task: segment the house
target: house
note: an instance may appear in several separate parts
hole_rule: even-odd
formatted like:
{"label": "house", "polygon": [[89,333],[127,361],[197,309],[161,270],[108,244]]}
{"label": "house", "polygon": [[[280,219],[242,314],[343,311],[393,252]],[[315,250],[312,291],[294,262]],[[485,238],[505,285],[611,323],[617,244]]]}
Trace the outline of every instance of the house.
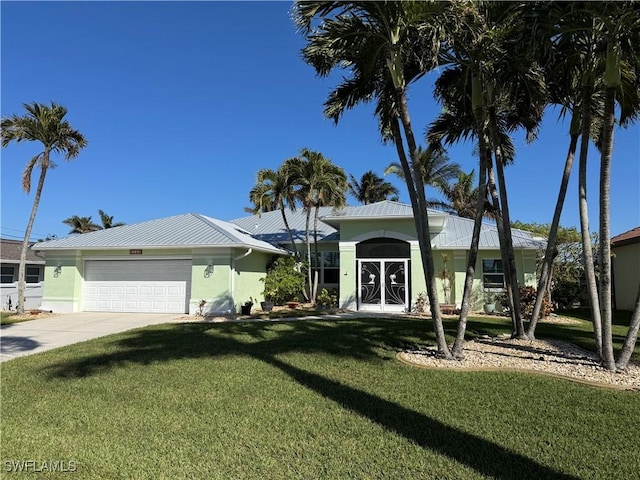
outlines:
{"label": "house", "polygon": [[[412,207],[398,202],[385,201],[363,206],[351,206],[335,211],[330,207],[321,207],[319,215],[321,220],[318,231],[318,260],[311,263],[319,269],[319,287],[339,289],[339,306],[354,310],[385,311],[405,311],[410,309],[419,293],[426,291],[420,251],[416,234]],[[458,309],[461,304],[468,252],[473,230],[474,221],[435,210],[429,210],[428,214],[440,303],[454,304]],[[489,223],[484,223],[481,231],[477,269],[472,296],[475,308],[481,308],[485,292],[502,293],[504,280],[497,228]],[[536,256],[545,245],[544,240],[535,238],[530,232],[514,230],[513,237],[519,284],[536,286]],[[290,248],[290,241],[279,211],[237,219],[232,222],[252,232],[256,237],[285,248]],[[295,240],[301,249],[305,230],[305,212],[287,212],[287,218]]]}
{"label": "house", "polygon": [[[292,247],[280,210],[223,222],[203,215],[187,214],[98,231],[37,244],[33,248],[46,253],[45,286],[43,308],[59,311],[151,311],[179,313],[196,313],[201,299],[207,300],[205,312],[238,311],[241,304],[251,298],[261,300],[266,266],[274,255],[289,255]],[[385,312],[409,310],[420,293],[426,290],[412,210],[408,204],[385,201],[370,205],[346,207],[336,211],[329,207],[322,207],[319,214],[317,256],[312,245],[312,266],[318,269],[320,287],[335,289],[339,292],[339,303],[342,308]],[[434,210],[428,210],[440,301],[460,306],[473,221]],[[501,292],[504,280],[496,226],[486,222],[482,229],[473,298],[476,307],[481,308],[485,291]],[[519,280],[522,285],[535,285],[536,255],[545,243],[526,232],[514,230],[513,237]],[[306,213],[300,210],[286,213],[297,250],[304,251]]]}
{"label": "house", "polygon": [[614,308],[618,310],[624,310],[633,311],[636,303],[636,297],[640,280],[640,226],[616,236],[611,239],[612,265],[612,275]]}
{"label": "house", "polygon": [[[23,241],[16,240],[0,239],[0,294],[3,308],[7,308],[9,304],[9,299],[13,309],[16,306],[18,297],[18,273]],[[25,290],[25,308],[32,309],[36,309],[40,307],[42,296],[44,271],[45,267],[45,260],[43,255],[33,250],[27,250],[25,278],[26,283]]]}

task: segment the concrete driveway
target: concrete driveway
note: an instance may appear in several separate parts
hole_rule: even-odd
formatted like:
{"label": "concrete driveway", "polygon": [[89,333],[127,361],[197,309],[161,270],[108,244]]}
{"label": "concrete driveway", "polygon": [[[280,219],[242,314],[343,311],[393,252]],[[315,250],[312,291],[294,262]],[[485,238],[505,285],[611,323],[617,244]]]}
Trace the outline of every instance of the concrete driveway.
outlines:
{"label": "concrete driveway", "polygon": [[84,312],[80,313],[62,314],[45,318],[7,325],[0,328],[0,362],[23,356],[45,351],[107,335],[145,326],[179,321],[180,314],[122,313],[93,313]]}

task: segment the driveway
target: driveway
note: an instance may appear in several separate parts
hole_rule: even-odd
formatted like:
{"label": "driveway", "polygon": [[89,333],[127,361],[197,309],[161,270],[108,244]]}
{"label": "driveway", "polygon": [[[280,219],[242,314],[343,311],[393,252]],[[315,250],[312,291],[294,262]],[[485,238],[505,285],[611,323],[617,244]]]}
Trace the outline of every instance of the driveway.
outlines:
{"label": "driveway", "polygon": [[83,312],[57,315],[51,317],[7,325],[0,328],[0,362],[23,356],[45,351],[107,335],[145,326],[178,321],[179,314],[123,313],[93,313]]}

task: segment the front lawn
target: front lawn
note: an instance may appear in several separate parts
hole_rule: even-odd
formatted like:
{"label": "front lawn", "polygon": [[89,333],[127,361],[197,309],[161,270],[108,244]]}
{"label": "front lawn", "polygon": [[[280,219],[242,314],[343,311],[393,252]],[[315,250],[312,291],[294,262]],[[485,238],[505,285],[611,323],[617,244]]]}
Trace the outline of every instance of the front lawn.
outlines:
{"label": "front lawn", "polygon": [[[153,326],[2,363],[2,467],[6,478],[12,478],[6,467],[22,460],[74,462],[77,478],[231,479],[350,478],[433,479],[487,478],[520,479],[634,478],[640,470],[639,428],[640,394],[586,386],[564,380],[522,373],[470,372],[421,369],[400,364],[394,357],[398,351],[433,339],[431,323],[420,319],[365,319],[357,320],[242,323],[196,323]],[[507,330],[505,319],[477,319],[470,323],[471,334]],[[562,338],[582,330],[541,324],[540,337],[552,330]],[[69,472],[49,475],[69,479]]]}

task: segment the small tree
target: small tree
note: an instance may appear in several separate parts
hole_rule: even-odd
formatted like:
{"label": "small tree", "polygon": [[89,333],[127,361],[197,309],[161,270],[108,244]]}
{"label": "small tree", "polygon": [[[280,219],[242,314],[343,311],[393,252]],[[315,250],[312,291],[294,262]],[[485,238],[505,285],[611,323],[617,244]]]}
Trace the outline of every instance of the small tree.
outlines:
{"label": "small tree", "polygon": [[305,275],[299,264],[294,257],[278,257],[272,264],[267,267],[267,276],[261,279],[264,283],[265,287],[263,293],[265,300],[274,302],[276,304],[281,305],[288,301],[292,301],[296,296],[300,295],[304,288],[305,279]]}

